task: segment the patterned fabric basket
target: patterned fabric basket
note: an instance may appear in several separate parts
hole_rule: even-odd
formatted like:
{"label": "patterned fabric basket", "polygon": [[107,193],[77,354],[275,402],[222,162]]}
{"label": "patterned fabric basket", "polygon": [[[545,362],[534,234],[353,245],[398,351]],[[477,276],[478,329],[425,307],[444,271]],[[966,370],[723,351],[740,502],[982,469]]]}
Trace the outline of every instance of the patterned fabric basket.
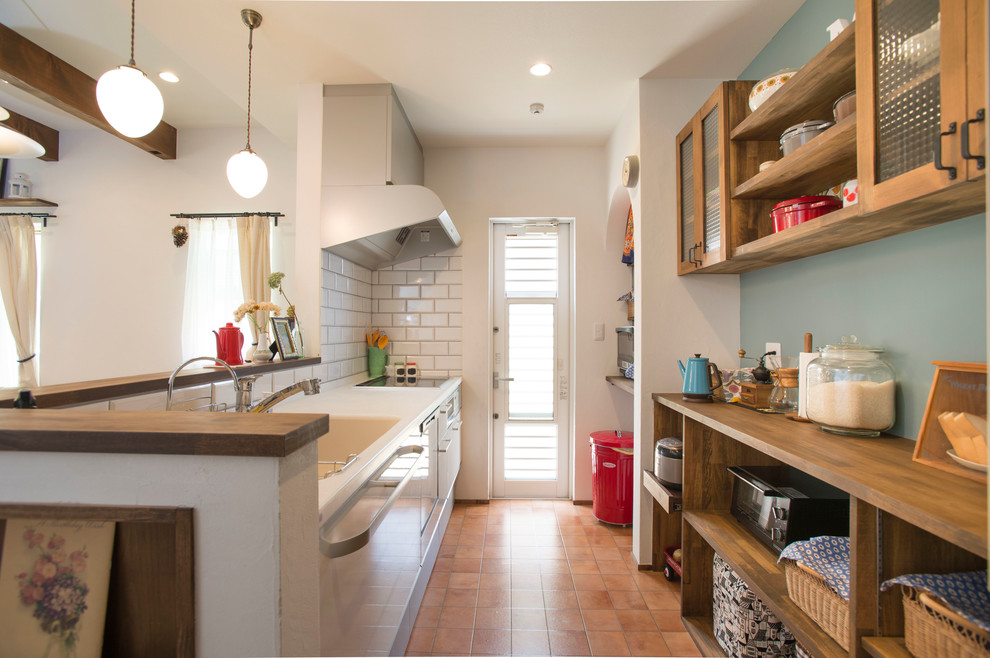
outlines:
{"label": "patterned fabric basket", "polygon": [[763,603],[729,565],[716,553],[713,562],[713,612],[715,637],[727,655],[733,658],[789,658],[794,655],[796,641],[786,627]]}
{"label": "patterned fabric basket", "polygon": [[849,602],[841,597],[825,583],[824,579],[814,572],[791,560],[784,560],[785,574],[789,597],[833,639],[844,649],[849,651]]}
{"label": "patterned fabric basket", "polygon": [[903,600],[905,619],[905,643],[911,654],[918,658],[927,658],[931,656],[976,657],[986,657],[990,651],[990,634],[939,603],[934,597],[910,587],[903,587],[904,596]]}

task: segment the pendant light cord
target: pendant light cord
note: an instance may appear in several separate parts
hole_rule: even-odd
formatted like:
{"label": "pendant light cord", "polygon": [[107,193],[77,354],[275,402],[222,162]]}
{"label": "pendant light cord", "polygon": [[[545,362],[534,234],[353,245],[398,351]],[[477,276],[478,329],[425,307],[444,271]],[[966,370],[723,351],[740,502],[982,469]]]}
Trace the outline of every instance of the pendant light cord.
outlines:
{"label": "pendant light cord", "polygon": [[135,29],[135,4],[136,0],[132,0],[131,14],[131,32],[130,51],[130,55],[129,66],[135,66],[134,51]]}
{"label": "pendant light cord", "polygon": [[247,107],[247,139],[246,150],[251,151],[250,143],[251,109],[252,74],[253,31],[254,27],[249,27],[249,39],[248,50],[249,54],[248,69],[248,84]]}

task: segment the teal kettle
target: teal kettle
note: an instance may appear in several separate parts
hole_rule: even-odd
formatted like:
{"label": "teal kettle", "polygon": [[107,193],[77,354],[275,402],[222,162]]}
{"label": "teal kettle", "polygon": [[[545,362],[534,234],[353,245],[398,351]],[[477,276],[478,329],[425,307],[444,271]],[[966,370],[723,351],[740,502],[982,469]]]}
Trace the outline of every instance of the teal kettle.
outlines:
{"label": "teal kettle", "polygon": [[702,402],[709,402],[713,401],[712,392],[723,384],[718,367],[699,354],[695,354],[693,358],[689,357],[687,367],[679,360],[677,361],[682,377],[682,398],[687,401]]}

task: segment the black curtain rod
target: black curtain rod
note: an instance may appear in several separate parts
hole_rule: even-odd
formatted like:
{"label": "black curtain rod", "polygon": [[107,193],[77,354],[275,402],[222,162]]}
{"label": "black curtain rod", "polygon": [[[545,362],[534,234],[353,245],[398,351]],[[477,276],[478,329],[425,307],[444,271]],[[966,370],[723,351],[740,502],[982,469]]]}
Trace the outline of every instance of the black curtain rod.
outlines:
{"label": "black curtain rod", "polygon": [[15,212],[1,212],[0,216],[29,216],[33,218],[38,218],[42,219],[43,228],[47,228],[47,218],[57,218],[57,215],[46,213]]}
{"label": "black curtain rod", "polygon": [[284,213],[274,212],[240,212],[236,213],[172,213],[170,216],[178,218],[229,218],[231,217],[236,218],[254,216],[268,217],[274,219],[274,225],[278,227],[278,217],[284,217]]}

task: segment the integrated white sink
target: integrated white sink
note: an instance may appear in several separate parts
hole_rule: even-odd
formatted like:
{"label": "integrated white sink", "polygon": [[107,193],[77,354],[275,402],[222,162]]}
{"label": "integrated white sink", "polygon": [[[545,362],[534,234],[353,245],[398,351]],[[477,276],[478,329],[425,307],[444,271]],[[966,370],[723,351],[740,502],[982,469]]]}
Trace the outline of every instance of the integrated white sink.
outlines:
{"label": "integrated white sink", "polygon": [[[359,455],[368,447],[397,424],[401,418],[395,417],[329,416],[329,432],[318,439],[318,462],[346,462],[349,454]],[[318,476],[322,477],[328,470],[335,470],[331,465],[317,464]]]}

